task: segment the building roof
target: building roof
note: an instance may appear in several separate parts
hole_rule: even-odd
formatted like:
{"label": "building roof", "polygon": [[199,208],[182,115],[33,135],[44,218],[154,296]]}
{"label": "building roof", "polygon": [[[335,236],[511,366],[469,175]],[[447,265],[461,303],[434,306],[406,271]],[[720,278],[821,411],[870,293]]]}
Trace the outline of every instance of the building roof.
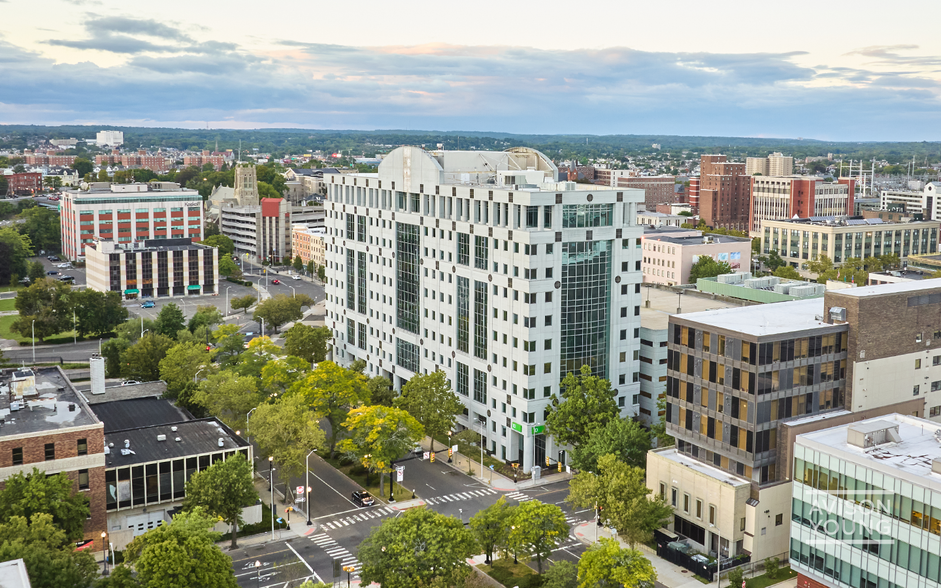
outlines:
{"label": "building roof", "polygon": [[[208,418],[169,424],[157,425],[107,433],[105,437],[107,468],[111,468],[231,450],[248,446],[247,442],[236,435],[232,430],[215,418]],[[125,455],[120,451],[127,446],[131,452]],[[158,440],[158,435],[165,435],[165,440]],[[222,446],[218,445],[221,438]]]}
{"label": "building roof", "polygon": [[[932,472],[932,461],[941,457],[941,423],[896,413],[798,435],[795,444],[808,446],[841,458],[864,464],[874,469],[898,476],[903,473],[917,484],[941,491],[941,474]],[[864,449],[848,442],[849,429],[865,433],[897,425],[900,441],[882,443]]]}
{"label": "building roof", "polygon": [[746,307],[722,309],[701,312],[680,314],[675,316],[684,320],[721,329],[730,330],[757,337],[793,333],[835,326],[821,320],[824,313],[824,298],[815,298],[750,306]]}
{"label": "building roof", "polygon": [[682,309],[688,313],[730,308],[740,308],[745,305],[740,301],[730,302],[720,299],[714,299],[712,295],[703,294],[694,290],[685,290],[680,301],[676,291],[666,288],[660,288],[650,284],[643,284],[642,295],[643,302],[640,307],[641,327],[656,330],[664,330],[668,328],[669,318],[676,313],[678,302],[682,305]]}
{"label": "building roof", "polygon": [[751,482],[743,478],[718,468],[699,461],[691,457],[681,453],[674,447],[652,450],[659,456],[684,466],[689,469],[734,487],[741,486],[750,486]]}
{"label": "building roof", "polygon": [[11,435],[25,435],[85,426],[89,427],[100,426],[100,421],[90,409],[81,395],[77,393],[59,367],[54,368],[35,368],[31,371],[35,377],[35,388],[28,392],[21,401],[17,401],[13,389],[12,382],[14,370],[0,370],[0,437]]}
{"label": "building roof", "polygon": [[104,434],[127,429],[180,422],[192,419],[189,414],[174,405],[168,400],[157,397],[149,397],[107,402],[92,405],[91,409],[104,424]]}
{"label": "building roof", "polygon": [[914,223],[924,223],[933,221],[918,221],[914,220],[893,222],[889,221],[885,221],[879,218],[865,218],[853,216],[816,216],[807,218],[776,219],[762,221],[765,223],[785,223],[826,227],[869,226],[877,225],[881,227],[896,225],[906,225]]}
{"label": "building roof", "polygon": [[891,295],[903,293],[916,293],[916,292],[941,288],[941,278],[886,284],[859,287],[850,289],[840,290],[835,294],[842,296],[863,297],[887,295]]}
{"label": "building roof", "polygon": [[31,588],[31,584],[28,575],[24,560],[21,558],[0,563],[0,588]]}
{"label": "building roof", "polygon": [[154,397],[162,397],[167,388],[166,382],[160,380],[151,382],[145,382],[137,384],[108,386],[104,388],[104,392],[100,394],[90,392],[90,384],[83,384],[76,387],[82,394],[88,404],[92,405],[130,399]]}
{"label": "building roof", "polygon": [[[736,244],[751,243],[751,239],[746,237],[739,237],[724,235],[708,234],[702,235],[684,235],[680,236],[667,234],[647,234],[645,231],[644,239],[647,240],[659,241],[684,246],[700,245]],[[708,243],[703,242],[706,237],[712,240]]]}

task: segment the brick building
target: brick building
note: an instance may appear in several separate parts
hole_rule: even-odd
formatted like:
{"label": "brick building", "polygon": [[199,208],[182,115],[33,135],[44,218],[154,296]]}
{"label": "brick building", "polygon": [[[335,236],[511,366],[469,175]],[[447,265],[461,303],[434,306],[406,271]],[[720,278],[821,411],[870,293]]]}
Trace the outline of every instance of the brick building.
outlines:
{"label": "brick building", "polygon": [[212,153],[208,150],[204,150],[199,154],[184,156],[183,160],[185,167],[193,166],[201,168],[207,163],[212,164],[215,170],[219,171],[225,162],[225,155],[217,153]]}
{"label": "brick building", "polygon": [[3,176],[7,182],[7,195],[29,195],[42,190],[42,174],[37,172],[24,172]]}
{"label": "brick building", "polygon": [[763,221],[789,219],[795,216],[802,218],[834,216],[852,214],[854,206],[854,192],[856,180],[851,178],[841,178],[836,182],[827,182],[812,176],[790,176],[786,177],[768,176],[753,176],[751,190],[751,214],[749,230],[760,237]]}
{"label": "brick building", "polygon": [[751,183],[752,177],[745,174],[745,163],[729,163],[725,155],[702,155],[701,166],[698,212],[706,224],[711,227],[747,231],[749,226],[751,195]]}
{"label": "brick building", "polygon": [[82,544],[93,543],[92,550],[102,551],[101,533],[107,530],[105,477],[104,426],[90,409],[81,394],[76,391],[59,367],[33,369],[8,369],[0,371],[0,381],[5,390],[0,393],[0,458],[0,483],[16,473],[30,473],[34,467],[47,474],[66,473],[73,481],[75,490],[89,497],[90,517],[85,524]]}
{"label": "brick building", "polygon": [[42,153],[38,152],[25,152],[24,156],[27,165],[48,167],[50,166],[71,167],[76,159],[76,155],[62,155],[53,150],[50,150]]}
{"label": "brick building", "polygon": [[663,175],[661,176],[623,177],[617,178],[617,186],[627,188],[639,188],[645,190],[645,204],[648,211],[655,210],[656,206],[662,204],[669,204],[675,202],[675,176]]}
{"label": "brick building", "polygon": [[689,188],[688,188],[685,201],[689,203],[694,213],[699,214],[700,191],[701,181],[699,177],[689,178]]}
{"label": "brick building", "polygon": [[149,154],[144,150],[140,150],[134,154],[125,154],[121,156],[121,164],[128,168],[142,168],[149,169],[157,173],[163,173],[169,170],[169,161],[159,152],[156,154]]}

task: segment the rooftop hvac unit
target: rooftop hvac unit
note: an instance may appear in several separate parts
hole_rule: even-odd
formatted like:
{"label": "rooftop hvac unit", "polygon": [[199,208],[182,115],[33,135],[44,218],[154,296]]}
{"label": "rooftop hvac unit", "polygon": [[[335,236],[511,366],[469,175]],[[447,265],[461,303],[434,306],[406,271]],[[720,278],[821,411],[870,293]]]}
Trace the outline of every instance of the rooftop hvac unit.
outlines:
{"label": "rooftop hvac unit", "polygon": [[830,318],[830,322],[846,322],[846,309],[842,307],[831,307],[829,312]]}
{"label": "rooftop hvac unit", "polygon": [[165,441],[166,439],[166,435],[164,434],[161,434],[157,435],[157,441],[160,442]]}

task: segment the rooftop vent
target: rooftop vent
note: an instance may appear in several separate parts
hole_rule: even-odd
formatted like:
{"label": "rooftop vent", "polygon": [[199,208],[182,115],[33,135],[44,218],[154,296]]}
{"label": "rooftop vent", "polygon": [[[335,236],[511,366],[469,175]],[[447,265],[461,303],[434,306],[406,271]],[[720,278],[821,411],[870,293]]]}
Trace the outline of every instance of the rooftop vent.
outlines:
{"label": "rooftop vent", "polygon": [[166,435],[164,434],[161,434],[157,435],[157,441],[160,442],[165,441],[166,439]]}
{"label": "rooftop vent", "polygon": [[176,427],[178,426],[172,426],[171,429],[172,432],[176,432],[178,428]]}
{"label": "rooftop vent", "polygon": [[176,442],[180,442],[181,440],[181,438],[179,437],[175,437],[174,441]]}
{"label": "rooftop vent", "polygon": [[830,323],[842,322],[846,322],[846,309],[842,307],[831,307],[829,312],[830,316]]}
{"label": "rooftop vent", "polygon": [[847,443],[860,448],[867,449],[886,443],[897,443],[901,441],[898,430],[899,424],[884,420],[876,420],[874,421],[866,421],[852,425],[847,429]]}

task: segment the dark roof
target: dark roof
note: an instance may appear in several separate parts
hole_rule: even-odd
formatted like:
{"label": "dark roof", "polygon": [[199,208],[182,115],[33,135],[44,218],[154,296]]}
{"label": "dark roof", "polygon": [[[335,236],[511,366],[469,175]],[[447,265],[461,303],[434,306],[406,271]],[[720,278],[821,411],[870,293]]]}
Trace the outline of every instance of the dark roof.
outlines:
{"label": "dark roof", "polygon": [[[159,425],[109,433],[105,432],[106,456],[106,465],[108,469],[131,465],[217,452],[227,451],[248,446],[247,442],[214,417],[171,424]],[[131,453],[121,455],[124,448],[127,440]],[[159,442],[158,435],[166,435],[165,440]],[[218,446],[221,437],[223,446]]]}
{"label": "dark roof", "polygon": [[[12,378],[14,374],[13,368],[0,371],[0,439],[6,436],[23,435],[44,432],[54,433],[58,430],[76,427],[92,428],[101,426],[98,420],[82,397],[75,390],[59,367],[33,368],[31,372],[35,377],[35,386],[19,401],[14,395]],[[16,373],[20,374],[19,378],[23,378],[29,370],[17,369]]]}
{"label": "dark roof", "polygon": [[117,431],[186,421],[192,418],[189,414],[170,403],[168,400],[156,397],[150,397],[108,402],[91,405],[91,409],[104,424],[104,430],[105,434]]}

